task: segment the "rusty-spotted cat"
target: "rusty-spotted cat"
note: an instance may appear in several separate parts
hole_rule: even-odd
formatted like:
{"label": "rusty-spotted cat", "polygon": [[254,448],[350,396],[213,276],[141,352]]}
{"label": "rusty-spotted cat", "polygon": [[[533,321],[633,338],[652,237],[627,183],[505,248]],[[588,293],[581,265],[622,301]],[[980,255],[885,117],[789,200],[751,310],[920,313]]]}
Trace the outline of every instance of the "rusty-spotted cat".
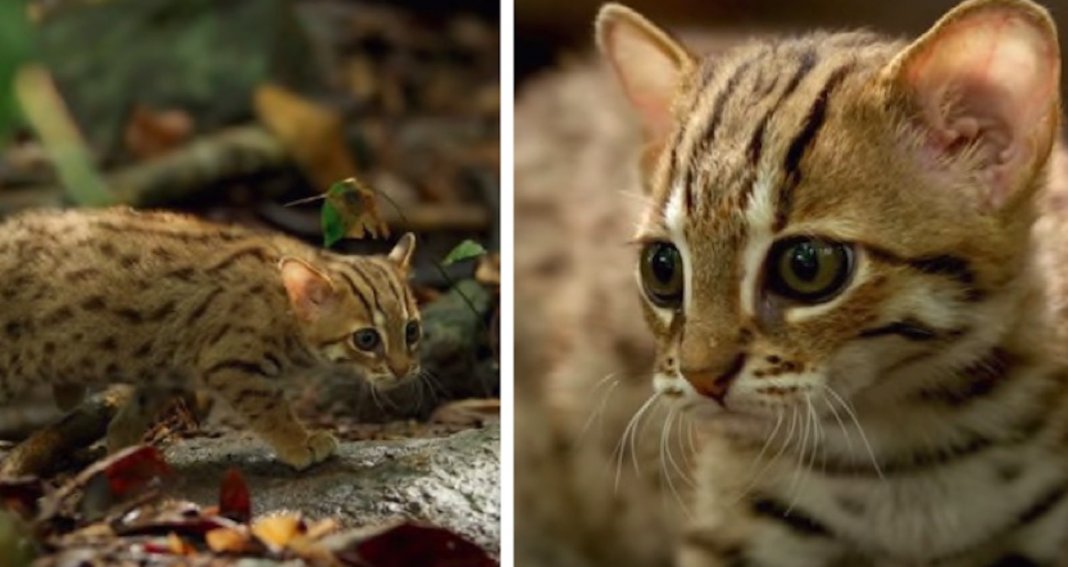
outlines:
{"label": "rusty-spotted cat", "polygon": [[283,396],[281,380],[313,376],[321,372],[351,371],[376,384],[392,384],[418,371],[417,349],[421,333],[419,310],[406,281],[416,239],[406,233],[387,256],[352,257],[317,249],[285,236],[212,223],[177,214],[116,209],[97,211],[55,211],[23,213],[0,224],[0,396],[5,401],[36,384],[51,384],[62,408],[76,403],[87,386],[118,382],[134,384],[137,394],[117,415],[108,429],[109,451],[137,442],[162,405],[178,392],[201,387],[227,402],[287,465],[300,469],[327,458],[336,448],[336,439],[326,431],[308,432],[297,420]]}
{"label": "rusty-spotted cat", "polygon": [[644,125],[648,148],[643,164],[650,199],[639,224],[637,274],[647,322],[658,341],[654,387],[698,418],[707,432],[697,464],[694,517],[679,549],[680,564],[765,566],[890,565],[1010,566],[1054,565],[1064,554],[1068,528],[1068,375],[1038,260],[1040,244],[1031,236],[1059,127],[1060,55],[1055,27],[1046,10],[1027,0],[969,0],[951,11],[911,44],[868,33],[820,33],[773,41],[754,41],[720,57],[698,57],[635,12],[614,4],[603,8],[597,23],[598,41]]}

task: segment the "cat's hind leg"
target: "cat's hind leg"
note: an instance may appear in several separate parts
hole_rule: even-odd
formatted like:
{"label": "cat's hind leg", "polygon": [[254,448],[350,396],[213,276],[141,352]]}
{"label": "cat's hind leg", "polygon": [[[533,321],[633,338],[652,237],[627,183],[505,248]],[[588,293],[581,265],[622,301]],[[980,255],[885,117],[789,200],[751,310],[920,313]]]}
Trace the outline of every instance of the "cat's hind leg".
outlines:
{"label": "cat's hind leg", "polygon": [[109,424],[106,437],[108,453],[112,453],[140,442],[142,438],[159,415],[169,402],[183,393],[172,388],[164,388],[149,386],[140,386],[135,389],[128,402],[120,408]]}

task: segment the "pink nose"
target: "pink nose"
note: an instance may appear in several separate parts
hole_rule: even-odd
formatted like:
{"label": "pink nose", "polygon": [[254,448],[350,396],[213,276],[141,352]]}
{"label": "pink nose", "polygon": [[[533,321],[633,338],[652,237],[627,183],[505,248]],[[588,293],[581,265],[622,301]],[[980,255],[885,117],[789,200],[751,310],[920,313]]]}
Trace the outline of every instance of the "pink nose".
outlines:
{"label": "pink nose", "polygon": [[697,369],[682,368],[681,371],[685,379],[701,394],[713,398],[722,406],[732,384],[744,366],[745,354],[737,354],[726,369],[709,367]]}

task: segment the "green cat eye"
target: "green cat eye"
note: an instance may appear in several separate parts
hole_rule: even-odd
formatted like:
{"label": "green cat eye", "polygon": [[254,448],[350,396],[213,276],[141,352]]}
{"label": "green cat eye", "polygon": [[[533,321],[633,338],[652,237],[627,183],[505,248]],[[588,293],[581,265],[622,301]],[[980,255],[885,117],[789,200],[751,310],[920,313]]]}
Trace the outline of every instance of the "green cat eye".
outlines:
{"label": "green cat eye", "polygon": [[640,272],[644,290],[646,294],[653,303],[659,306],[669,308],[676,308],[680,306],[682,301],[684,284],[683,279],[683,267],[680,253],[674,245],[666,242],[656,242],[646,245],[641,254],[640,265]]}
{"label": "green cat eye", "polygon": [[847,282],[853,270],[852,248],[846,244],[814,238],[802,237],[785,240],[774,245],[768,257],[768,286],[771,291],[786,298],[808,303],[817,303],[828,300],[841,291]]}

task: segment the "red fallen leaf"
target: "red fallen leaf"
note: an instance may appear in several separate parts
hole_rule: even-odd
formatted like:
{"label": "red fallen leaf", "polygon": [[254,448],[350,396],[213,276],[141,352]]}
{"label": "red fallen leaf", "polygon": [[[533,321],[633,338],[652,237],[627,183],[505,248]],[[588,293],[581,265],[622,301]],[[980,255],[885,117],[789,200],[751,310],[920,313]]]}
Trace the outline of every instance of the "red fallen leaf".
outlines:
{"label": "red fallen leaf", "polygon": [[120,499],[145,486],[153,480],[169,474],[170,470],[162,456],[154,447],[145,445],[125,450],[115,454],[112,458],[106,460],[103,471],[113,496]]}
{"label": "red fallen leaf", "polygon": [[219,514],[233,520],[244,523],[248,522],[252,515],[250,494],[245,480],[237,468],[229,468],[220,486],[219,505]]}
{"label": "red fallen leaf", "polygon": [[408,522],[395,526],[361,541],[352,548],[342,550],[337,556],[342,562],[360,567],[404,567],[415,565],[430,567],[497,567],[498,563],[477,545],[462,537],[445,529]]}

